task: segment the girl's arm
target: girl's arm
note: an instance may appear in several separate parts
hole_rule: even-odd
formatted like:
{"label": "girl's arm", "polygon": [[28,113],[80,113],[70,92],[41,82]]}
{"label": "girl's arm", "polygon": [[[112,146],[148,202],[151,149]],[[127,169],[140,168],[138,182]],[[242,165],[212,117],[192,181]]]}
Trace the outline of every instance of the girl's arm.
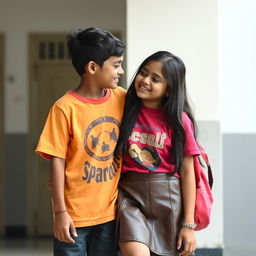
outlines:
{"label": "girl's arm", "polygon": [[[183,202],[184,218],[184,222],[194,224],[194,214],[195,204],[196,190],[195,177],[193,163],[193,156],[185,156],[183,162],[183,166],[180,172],[181,186],[182,196]],[[183,256],[191,255],[195,251],[196,247],[196,239],[194,229],[187,227],[182,227],[180,231],[178,239],[177,248],[180,249],[183,244],[183,251],[179,254]]]}
{"label": "girl's arm", "polygon": [[53,232],[54,230],[54,235],[59,241],[73,243],[75,242],[70,235],[69,230],[70,228],[74,236],[77,236],[74,224],[71,218],[66,209],[64,194],[65,170],[65,160],[61,158],[55,157],[51,157],[51,161],[50,182],[51,186],[53,202],[53,210],[55,214],[54,221],[54,225]]}

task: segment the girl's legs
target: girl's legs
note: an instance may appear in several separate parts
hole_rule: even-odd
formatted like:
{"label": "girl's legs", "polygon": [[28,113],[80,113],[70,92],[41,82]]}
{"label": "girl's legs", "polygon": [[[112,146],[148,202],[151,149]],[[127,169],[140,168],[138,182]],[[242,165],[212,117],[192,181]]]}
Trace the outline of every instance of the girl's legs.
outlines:
{"label": "girl's legs", "polygon": [[119,244],[122,254],[122,256],[151,256],[149,248],[144,244],[139,242],[132,241],[130,242],[120,242]]}

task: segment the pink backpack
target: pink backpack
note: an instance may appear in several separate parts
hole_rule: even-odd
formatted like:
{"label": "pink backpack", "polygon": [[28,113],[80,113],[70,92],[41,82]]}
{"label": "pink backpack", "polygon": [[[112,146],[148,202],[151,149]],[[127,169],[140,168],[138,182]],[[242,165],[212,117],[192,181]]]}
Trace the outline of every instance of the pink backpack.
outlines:
{"label": "pink backpack", "polygon": [[[194,220],[197,225],[198,226],[194,229],[198,231],[205,228],[209,225],[210,221],[211,212],[213,201],[212,191],[211,191],[213,183],[213,178],[210,164],[209,163],[208,156],[205,151],[203,147],[199,144],[199,146],[201,153],[198,157],[194,157],[194,166],[196,182],[196,196],[195,211]],[[208,174],[208,179],[206,176],[205,172],[209,173]]]}

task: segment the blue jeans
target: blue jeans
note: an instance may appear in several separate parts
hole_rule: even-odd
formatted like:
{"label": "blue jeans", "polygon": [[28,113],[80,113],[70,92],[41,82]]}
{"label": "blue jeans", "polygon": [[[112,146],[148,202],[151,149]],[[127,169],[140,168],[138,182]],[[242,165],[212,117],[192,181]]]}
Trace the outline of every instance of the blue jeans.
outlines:
{"label": "blue jeans", "polygon": [[115,221],[111,221],[106,223],[88,227],[76,228],[77,233],[78,237],[74,237],[71,233],[72,238],[77,242],[73,243],[68,243],[62,242],[54,238],[54,256],[105,256],[103,255],[110,256],[117,256],[117,247],[115,241]]}

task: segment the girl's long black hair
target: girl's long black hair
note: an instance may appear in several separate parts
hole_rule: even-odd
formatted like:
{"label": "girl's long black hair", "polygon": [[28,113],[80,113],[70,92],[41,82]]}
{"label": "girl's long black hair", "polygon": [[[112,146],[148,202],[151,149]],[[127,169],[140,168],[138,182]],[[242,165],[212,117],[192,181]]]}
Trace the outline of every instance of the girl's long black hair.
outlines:
{"label": "girl's long black hair", "polygon": [[186,69],[184,64],[180,58],[167,51],[158,51],[145,59],[139,67],[130,87],[127,92],[126,101],[124,109],[124,113],[121,124],[119,137],[115,151],[115,155],[119,155],[119,154],[127,151],[127,142],[137,119],[140,108],[142,103],[139,97],[137,96],[135,88],[135,79],[139,71],[151,61],[160,61],[162,64],[162,73],[167,82],[168,86],[169,96],[165,96],[162,103],[162,108],[166,113],[168,118],[167,122],[171,127],[173,131],[172,144],[172,151],[170,152],[174,160],[175,168],[174,173],[178,172],[181,168],[184,154],[185,134],[182,119],[182,112],[186,113],[194,125],[194,135],[196,139],[196,125],[187,96],[185,79]]}

